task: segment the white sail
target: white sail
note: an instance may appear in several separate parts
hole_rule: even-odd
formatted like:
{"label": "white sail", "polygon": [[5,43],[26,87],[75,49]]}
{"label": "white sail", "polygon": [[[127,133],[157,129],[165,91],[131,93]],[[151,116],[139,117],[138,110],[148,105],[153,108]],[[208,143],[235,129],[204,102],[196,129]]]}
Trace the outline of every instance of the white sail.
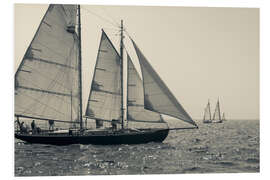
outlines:
{"label": "white sail", "polygon": [[222,121],[223,121],[227,120],[225,118],[225,113],[223,113],[222,117]]}
{"label": "white sail", "polygon": [[219,101],[218,99],[216,106],[212,121],[215,122],[220,122],[221,121],[220,108]]}
{"label": "white sail", "polygon": [[135,42],[131,39],[133,43],[135,49],[139,60],[142,72],[143,79],[144,95],[144,105],[145,109],[146,109],[164,114],[180,119],[193,125],[197,126],[196,124],[191,118],[181,105],[170,91],[168,88],[158,75],[144,56],[137,46]]}
{"label": "white sail", "polygon": [[42,119],[50,119],[66,121],[77,121],[79,116],[79,104],[78,59],[78,37],[75,29],[77,18],[77,5],[49,5],[48,9],[45,14],[31,43],[28,48],[18,69],[15,75],[15,114],[21,116],[36,117]]}
{"label": "white sail", "polygon": [[121,90],[120,67],[120,57],[116,50],[104,31],[102,29],[102,34],[100,44],[98,51],[97,59],[90,91],[86,112],[86,116],[90,117],[93,119],[105,121],[110,121],[113,119],[120,120],[121,116]]}
{"label": "white sail", "polygon": [[164,121],[159,113],[158,113],[144,109],[144,100],[143,87],[143,83],[132,61],[131,60],[129,55],[127,53],[128,72],[127,79],[127,83],[128,89],[127,87],[128,92],[127,99],[127,120],[130,121],[146,122],[153,123],[164,123]]}
{"label": "white sail", "polygon": [[206,108],[205,109],[203,122],[211,122],[211,115],[210,102],[208,102]]}

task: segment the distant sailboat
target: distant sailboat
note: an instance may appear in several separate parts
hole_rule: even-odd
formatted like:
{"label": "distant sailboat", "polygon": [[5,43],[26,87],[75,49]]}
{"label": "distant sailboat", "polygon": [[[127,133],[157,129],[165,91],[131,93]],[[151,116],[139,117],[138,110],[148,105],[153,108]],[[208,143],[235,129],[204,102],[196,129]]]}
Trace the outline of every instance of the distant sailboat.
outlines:
{"label": "distant sailboat", "polygon": [[222,121],[220,111],[219,99],[218,99],[215,110],[212,121],[214,123],[222,123]]}
{"label": "distant sailboat", "polygon": [[212,122],[211,118],[211,114],[210,103],[208,99],[208,102],[204,112],[203,123],[211,123]]}
{"label": "distant sailboat", "polygon": [[225,113],[223,113],[222,116],[222,121],[226,121],[225,117]]}
{"label": "distant sailboat", "polygon": [[[127,58],[128,66],[127,71],[128,77],[126,121],[146,123],[159,123],[165,125],[165,128],[131,129],[124,125],[123,78],[123,56],[123,23],[121,20],[120,55],[104,31],[102,30],[101,38],[88,100],[85,115],[82,114],[82,77],[81,68],[82,64],[81,49],[81,26],[80,5],[58,5],[51,4],[48,8],[39,26],[37,31],[26,52],[21,63],[18,68],[15,75],[15,114],[16,120],[21,126],[20,119],[27,119],[48,122],[55,122],[61,127],[61,131],[54,130],[52,131],[42,129],[40,133],[28,132],[19,130],[15,132],[15,137],[24,141],[32,143],[37,143],[61,145],[76,144],[135,144],[151,142],[162,142],[167,136],[170,129],[162,118],[161,114],[165,114],[186,122],[194,126],[189,129],[198,128],[196,124],[180,104],[168,88],[155,71],[139,49],[134,41],[130,38],[137,54],[142,72],[142,78],[141,80],[127,52]],[[84,116],[86,125],[87,119],[94,120],[96,124],[96,129],[87,129],[83,122]],[[102,122],[109,123],[112,127],[104,127]],[[63,124],[70,124],[69,128]]]}

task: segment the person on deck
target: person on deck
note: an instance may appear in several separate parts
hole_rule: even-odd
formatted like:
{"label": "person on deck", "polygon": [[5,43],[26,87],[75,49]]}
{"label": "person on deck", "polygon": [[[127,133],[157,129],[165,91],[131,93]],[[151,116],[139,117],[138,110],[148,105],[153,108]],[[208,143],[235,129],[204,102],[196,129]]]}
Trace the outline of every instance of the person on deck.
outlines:
{"label": "person on deck", "polygon": [[117,120],[113,119],[112,119],[111,123],[112,129],[113,131],[117,130]]}
{"label": "person on deck", "polygon": [[48,121],[49,125],[49,131],[54,131],[54,121],[52,120],[50,120]]}
{"label": "person on deck", "polygon": [[32,134],[35,134],[36,132],[36,127],[35,120],[33,120],[31,124],[32,132]]}
{"label": "person on deck", "polygon": [[18,119],[19,129],[20,127],[20,133],[25,134],[26,133],[27,135],[28,132],[26,127],[24,127],[24,122],[20,123]]}

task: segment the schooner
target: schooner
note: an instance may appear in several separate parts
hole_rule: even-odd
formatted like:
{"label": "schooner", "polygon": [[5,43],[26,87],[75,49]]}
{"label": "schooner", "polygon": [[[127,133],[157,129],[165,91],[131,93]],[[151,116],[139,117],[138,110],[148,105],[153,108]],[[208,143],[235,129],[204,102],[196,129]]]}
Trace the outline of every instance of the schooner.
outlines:
{"label": "schooner", "polygon": [[210,104],[209,99],[206,107],[204,111],[203,123],[211,123],[212,122],[211,117],[211,113]]}
{"label": "schooner", "polygon": [[[199,128],[196,124],[184,109],[162,80],[146,58],[133,39],[129,37],[132,43],[139,61],[142,74],[142,78],[140,77],[127,51],[127,87],[126,106],[124,106],[123,85],[124,87],[123,74],[124,68],[123,21],[121,21],[120,49],[119,54],[107,35],[102,29],[94,73],[84,116],[82,106],[82,85],[81,26],[81,20],[80,5],[72,5],[50,4],[15,74],[15,120],[21,127],[25,119],[32,120],[44,122],[44,123],[51,122],[61,127],[50,131],[41,128],[39,133],[28,131],[23,131],[23,126],[15,132],[15,137],[21,140],[31,143],[38,143],[59,145],[78,144],[135,144],[151,142],[162,142],[167,136],[170,129],[167,124],[160,115],[165,114],[191,124],[193,128]],[[157,123],[165,126],[161,128],[129,128],[124,122],[129,122],[148,123],[152,124]],[[86,125],[88,120],[94,121],[96,125],[96,129],[88,129]],[[112,127],[104,127],[103,123],[109,123]]]}
{"label": "schooner", "polygon": [[222,123],[222,121],[220,111],[219,99],[218,98],[215,110],[212,121],[214,123]]}

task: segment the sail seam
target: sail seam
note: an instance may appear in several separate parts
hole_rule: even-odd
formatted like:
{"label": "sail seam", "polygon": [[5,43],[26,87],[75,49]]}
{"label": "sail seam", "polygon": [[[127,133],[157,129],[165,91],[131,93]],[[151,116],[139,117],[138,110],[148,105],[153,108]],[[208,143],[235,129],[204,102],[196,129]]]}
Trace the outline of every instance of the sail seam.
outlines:
{"label": "sail seam", "polygon": [[35,39],[37,35],[40,30],[41,25],[49,11],[49,9],[52,9],[54,5],[49,5],[49,6],[41,21],[35,34],[32,40],[31,41],[31,42],[26,51],[24,55],[23,59],[18,68],[15,74],[15,78],[16,80],[19,71],[22,67],[24,64],[25,57],[29,50],[30,50],[31,46],[31,45]]}
{"label": "sail seam", "polygon": [[128,106],[133,106],[140,107],[144,107],[144,105],[142,104],[128,104]]}
{"label": "sail seam", "polygon": [[[182,109],[182,111],[183,112],[179,113],[178,111],[177,115],[173,115],[162,112],[159,112],[159,110],[155,110],[152,108],[150,109],[145,106],[145,109],[149,109],[148,110],[160,113],[165,114],[185,121],[196,126],[198,126],[196,124],[189,115],[184,109],[181,105],[176,99],[172,93],[162,80],[158,75],[151,65],[144,56],[139,49],[134,41],[130,38],[132,42],[136,52],[141,67],[143,78],[145,75],[145,68],[146,68],[148,73],[152,74],[152,77],[155,82],[156,80],[156,83],[160,89],[172,103],[177,109]],[[145,89],[146,89],[145,85],[147,85],[144,83],[150,83],[145,81],[144,77],[143,79],[144,98],[146,100],[147,100],[146,93]],[[187,117],[182,119],[182,116],[183,116],[186,116]],[[182,115],[180,114],[182,113],[184,114]]]}
{"label": "sail seam", "polygon": [[165,122],[151,121],[141,120],[136,120],[130,119],[127,121],[139,122],[152,123],[167,123]]}
{"label": "sail seam", "polygon": [[58,120],[47,118],[36,117],[32,116],[28,116],[19,114],[15,114],[16,117],[28,118],[32,119],[43,120],[47,121],[52,120],[56,122],[71,123],[80,123],[75,121],[70,121]]}
{"label": "sail seam", "polygon": [[[69,97],[72,95],[68,94],[59,92],[44,90],[35,88],[32,88],[24,86],[16,86],[16,88],[19,88],[28,90],[40,92],[45,93],[53,94],[63,96],[69,96]],[[74,97],[75,97],[77,96],[72,96]]]}
{"label": "sail seam", "polygon": [[120,97],[121,93],[118,93],[104,90],[97,90],[93,88],[92,91],[101,92],[106,94],[119,95]]}
{"label": "sail seam", "polygon": [[38,58],[33,58],[35,57],[31,58],[27,58],[27,60],[30,60],[31,59],[39,61],[44,63],[56,65],[61,66],[67,68],[73,69],[76,70],[76,68],[74,68],[74,67],[59,63],[53,62],[54,61],[49,61],[44,59]]}

